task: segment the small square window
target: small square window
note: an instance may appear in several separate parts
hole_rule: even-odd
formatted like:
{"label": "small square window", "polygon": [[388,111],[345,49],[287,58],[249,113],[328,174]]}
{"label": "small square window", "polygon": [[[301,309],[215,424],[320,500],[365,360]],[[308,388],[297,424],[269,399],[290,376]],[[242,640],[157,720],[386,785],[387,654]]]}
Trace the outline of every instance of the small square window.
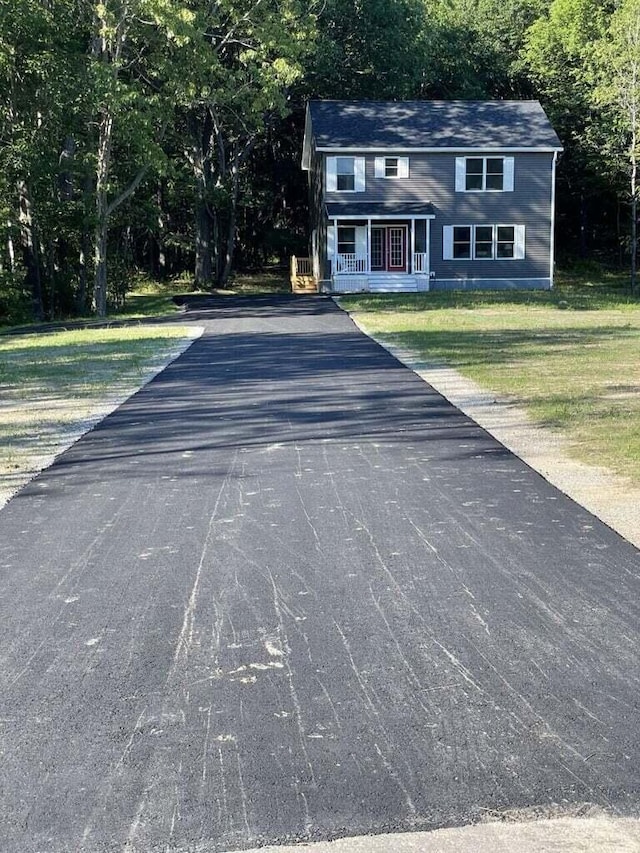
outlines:
{"label": "small square window", "polygon": [[399,169],[398,158],[394,157],[385,158],[385,177],[398,177],[399,173]]}
{"label": "small square window", "polygon": [[468,191],[504,191],[504,158],[498,157],[492,158],[465,158],[465,189]]}

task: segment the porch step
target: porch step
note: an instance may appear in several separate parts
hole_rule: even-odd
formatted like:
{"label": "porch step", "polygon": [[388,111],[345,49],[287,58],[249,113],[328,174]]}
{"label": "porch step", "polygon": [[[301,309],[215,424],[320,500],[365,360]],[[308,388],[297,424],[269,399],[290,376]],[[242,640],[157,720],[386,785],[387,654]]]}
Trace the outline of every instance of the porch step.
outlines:
{"label": "porch step", "polygon": [[370,274],[368,283],[370,291],[374,292],[378,291],[387,293],[392,292],[416,292],[418,288],[416,280],[414,276],[399,274]]}
{"label": "porch step", "polygon": [[317,284],[313,276],[298,275],[291,277],[291,287],[293,293],[314,293],[318,292]]}
{"label": "porch step", "polygon": [[429,291],[429,277],[425,275],[412,275],[388,273],[369,273],[358,275],[336,275],[333,279],[331,288],[335,293],[362,292],[401,293],[424,292]]}

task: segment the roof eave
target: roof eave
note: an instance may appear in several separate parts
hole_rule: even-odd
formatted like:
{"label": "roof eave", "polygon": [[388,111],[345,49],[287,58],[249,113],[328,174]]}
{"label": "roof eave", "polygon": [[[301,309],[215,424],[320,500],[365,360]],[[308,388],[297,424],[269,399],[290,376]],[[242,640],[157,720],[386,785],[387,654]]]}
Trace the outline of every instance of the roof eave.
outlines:
{"label": "roof eave", "polygon": [[305,114],[305,126],[302,153],[302,170],[309,171],[311,167],[312,132],[311,118],[309,104],[307,104]]}
{"label": "roof eave", "polygon": [[315,150],[324,153],[382,153],[391,151],[401,153],[454,153],[477,152],[536,153],[546,153],[561,152],[565,149],[561,146],[439,146],[435,147],[417,146],[398,146],[394,145],[380,146],[343,146],[333,145],[331,146],[317,146]]}

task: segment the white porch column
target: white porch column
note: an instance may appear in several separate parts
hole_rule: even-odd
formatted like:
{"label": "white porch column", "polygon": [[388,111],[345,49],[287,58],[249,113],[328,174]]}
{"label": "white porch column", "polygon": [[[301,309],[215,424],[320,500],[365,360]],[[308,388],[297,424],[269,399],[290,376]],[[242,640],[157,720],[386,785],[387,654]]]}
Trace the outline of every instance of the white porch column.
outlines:
{"label": "white porch column", "polygon": [[332,272],[332,276],[335,276],[337,272],[338,262],[338,221],[336,217],[333,221],[333,253]]}
{"label": "white porch column", "polygon": [[410,270],[412,275],[416,274],[415,273],[415,217],[411,217],[411,261]]}
{"label": "white porch column", "polygon": [[427,218],[425,221],[425,242],[426,264],[426,273],[430,276],[431,271],[430,244],[430,233],[431,219]]}
{"label": "white porch column", "polygon": [[371,273],[371,249],[372,239],[371,235],[372,225],[372,220],[368,218],[367,223],[367,273]]}

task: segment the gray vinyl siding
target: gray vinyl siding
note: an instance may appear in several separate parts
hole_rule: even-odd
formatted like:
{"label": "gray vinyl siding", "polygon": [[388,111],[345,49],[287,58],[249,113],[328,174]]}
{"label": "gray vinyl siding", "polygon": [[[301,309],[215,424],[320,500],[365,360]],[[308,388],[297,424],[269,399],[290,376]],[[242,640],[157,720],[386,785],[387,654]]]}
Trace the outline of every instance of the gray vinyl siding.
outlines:
{"label": "gray vinyl siding", "polygon": [[311,236],[314,230],[317,232],[317,243],[318,265],[322,279],[325,275],[327,248],[327,223],[323,208],[324,188],[324,157],[316,151],[314,145],[311,150],[309,177],[309,200],[310,218],[309,241],[309,256],[312,257],[312,240]]}
{"label": "gray vinyl siding", "polygon": [[[469,279],[548,279],[550,272],[552,173],[553,153],[519,153],[505,152],[504,156],[514,156],[514,192],[455,193],[455,156],[482,156],[483,151],[466,154],[415,153],[409,155],[409,178],[375,178],[375,155],[363,152],[352,156],[365,156],[366,189],[360,193],[324,192],[324,202],[351,201],[424,201],[433,204],[435,219],[431,221],[430,261],[436,280]],[[521,260],[443,260],[443,225],[525,225],[525,258]],[[484,156],[502,156],[497,151]],[[323,166],[322,180],[324,185],[325,171]],[[366,203],[362,213],[366,218]],[[390,150],[387,156],[394,156]]]}

